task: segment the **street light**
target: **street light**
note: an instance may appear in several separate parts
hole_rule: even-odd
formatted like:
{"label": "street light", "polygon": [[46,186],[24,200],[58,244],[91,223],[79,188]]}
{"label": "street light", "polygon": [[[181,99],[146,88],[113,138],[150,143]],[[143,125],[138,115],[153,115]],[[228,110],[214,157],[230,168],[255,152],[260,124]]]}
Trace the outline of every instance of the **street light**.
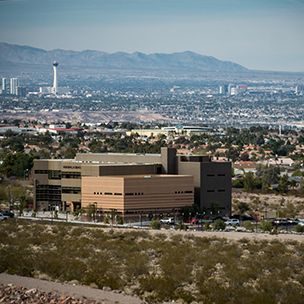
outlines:
{"label": "street light", "polygon": [[97,202],[94,202],[95,207],[94,214],[94,221],[96,224],[96,220],[97,208]]}

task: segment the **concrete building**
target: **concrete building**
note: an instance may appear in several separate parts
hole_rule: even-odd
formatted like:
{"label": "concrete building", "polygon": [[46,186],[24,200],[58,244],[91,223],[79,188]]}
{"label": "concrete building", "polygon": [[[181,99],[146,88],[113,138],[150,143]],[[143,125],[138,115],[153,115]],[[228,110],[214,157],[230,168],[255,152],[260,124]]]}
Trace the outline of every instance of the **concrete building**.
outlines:
{"label": "concrete building", "polygon": [[13,95],[17,95],[17,88],[19,85],[19,79],[17,78],[11,78],[10,81],[10,94]]}
{"label": "concrete building", "polygon": [[61,210],[74,210],[79,206],[97,205],[98,211],[104,213],[112,209],[119,209],[122,217],[131,217],[139,212],[158,214],[163,212],[178,211],[182,206],[196,204],[207,212],[212,201],[220,204],[220,214],[229,216],[231,212],[231,162],[213,162],[209,156],[192,156],[176,155],[176,150],[172,148],[161,148],[161,154],[87,153],[77,154],[75,160],[64,160],[60,159],[48,160],[34,160],[34,205],[37,210],[51,210],[57,206]]}
{"label": "concrete building", "polygon": [[179,126],[171,127],[164,127],[161,129],[134,129],[126,133],[127,136],[131,136],[133,134],[137,134],[140,136],[145,136],[150,137],[152,136],[156,138],[160,135],[164,135],[167,137],[171,135],[171,136],[182,135],[186,136],[199,135],[206,133],[208,133],[207,134],[211,132],[211,128],[206,127],[194,126],[187,126],[177,125]]}
{"label": "concrete building", "polygon": [[131,218],[136,214],[142,212],[146,214],[170,213],[174,213],[187,205],[191,206],[194,202],[193,187],[193,176],[171,175],[137,175],[86,177],[82,177],[82,207],[86,207],[89,205],[94,204],[99,212],[115,209],[126,218]]}

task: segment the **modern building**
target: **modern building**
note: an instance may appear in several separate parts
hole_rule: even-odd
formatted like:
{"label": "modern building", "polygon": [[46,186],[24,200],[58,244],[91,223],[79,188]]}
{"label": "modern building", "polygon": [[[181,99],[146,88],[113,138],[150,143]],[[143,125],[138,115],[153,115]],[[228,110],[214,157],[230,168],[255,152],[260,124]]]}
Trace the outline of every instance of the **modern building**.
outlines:
{"label": "modern building", "polygon": [[229,216],[231,212],[231,162],[213,162],[209,156],[185,156],[176,154],[176,149],[170,148],[161,148],[161,154],[96,153],[81,153],[76,155],[76,159],[70,160],[59,159],[47,160],[34,160],[34,205],[37,210],[53,210],[55,206],[61,210],[75,210],[77,206],[82,207],[95,204],[100,215],[114,208],[125,218],[131,218],[140,212],[158,215],[165,212],[169,213],[179,211],[181,207],[195,203],[202,209],[208,212],[211,202],[217,202],[220,206],[220,214]]}
{"label": "modern building", "polygon": [[10,94],[13,95],[17,95],[17,88],[19,85],[19,79],[17,78],[11,78],[10,81]]}
{"label": "modern building", "polygon": [[2,78],[2,92],[4,93],[5,92],[7,88],[6,83],[6,78]]}
{"label": "modern building", "polygon": [[54,95],[55,94],[59,93],[58,92],[58,87],[57,72],[57,66],[60,64],[56,61],[55,60],[53,64],[54,74],[53,90]]}
{"label": "modern building", "polygon": [[226,95],[228,91],[228,86],[226,85],[220,85],[219,88],[219,94],[222,95]]}
{"label": "modern building", "polygon": [[232,87],[233,88],[237,87],[236,86],[232,84],[229,84],[228,87],[228,94],[231,94]]}
{"label": "modern building", "polygon": [[25,97],[26,95],[26,87],[17,86],[16,91],[16,95],[21,97]]}

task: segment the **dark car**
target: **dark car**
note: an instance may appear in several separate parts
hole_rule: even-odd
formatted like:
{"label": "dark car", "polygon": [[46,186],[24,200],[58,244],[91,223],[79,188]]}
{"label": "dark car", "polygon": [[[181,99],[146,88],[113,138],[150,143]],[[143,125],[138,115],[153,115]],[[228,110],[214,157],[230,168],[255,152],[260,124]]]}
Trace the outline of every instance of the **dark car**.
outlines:
{"label": "dark car", "polygon": [[253,219],[251,215],[242,215],[240,218],[241,221],[253,221]]}
{"label": "dark car", "polygon": [[247,220],[251,221],[253,220],[252,216],[248,215],[237,214],[233,215],[230,217],[230,219],[235,218],[233,219],[237,219],[241,221],[247,221]]}
{"label": "dark car", "polygon": [[14,213],[8,210],[5,210],[1,212],[4,216],[7,216],[11,218],[14,218]]}

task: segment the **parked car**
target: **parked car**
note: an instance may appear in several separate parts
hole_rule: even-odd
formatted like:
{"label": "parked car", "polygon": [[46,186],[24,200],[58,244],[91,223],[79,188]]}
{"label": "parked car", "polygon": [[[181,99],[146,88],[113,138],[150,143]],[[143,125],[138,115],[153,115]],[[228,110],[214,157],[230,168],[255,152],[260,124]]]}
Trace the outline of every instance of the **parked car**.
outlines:
{"label": "parked car", "polygon": [[300,221],[298,224],[298,225],[303,226],[304,226],[304,221]]}
{"label": "parked car", "polygon": [[253,219],[251,215],[242,215],[240,219],[240,220],[245,221],[253,221]]}
{"label": "parked car", "polygon": [[295,218],[288,218],[287,220],[290,226],[291,225],[296,225],[301,221],[299,219]]}
{"label": "parked car", "polygon": [[195,219],[185,219],[184,222],[186,223],[190,223],[194,224],[195,223]]}
{"label": "parked car", "polygon": [[160,223],[165,224],[170,224],[174,225],[174,218],[170,217],[166,217],[168,218],[160,219]]}
{"label": "parked car", "polygon": [[14,213],[9,210],[5,210],[1,212],[4,216],[9,216],[7,217],[13,218],[14,217]]}
{"label": "parked car", "polygon": [[240,223],[239,220],[234,218],[231,218],[226,221],[225,222],[226,225],[228,226],[232,225],[230,226],[234,225],[239,226]]}
{"label": "parked car", "polygon": [[274,225],[279,226],[285,226],[289,224],[287,220],[288,219],[281,218],[277,218],[279,219],[275,219],[272,223],[273,227]]}
{"label": "parked car", "polygon": [[1,212],[0,214],[0,220],[6,220],[10,217],[3,215]]}

